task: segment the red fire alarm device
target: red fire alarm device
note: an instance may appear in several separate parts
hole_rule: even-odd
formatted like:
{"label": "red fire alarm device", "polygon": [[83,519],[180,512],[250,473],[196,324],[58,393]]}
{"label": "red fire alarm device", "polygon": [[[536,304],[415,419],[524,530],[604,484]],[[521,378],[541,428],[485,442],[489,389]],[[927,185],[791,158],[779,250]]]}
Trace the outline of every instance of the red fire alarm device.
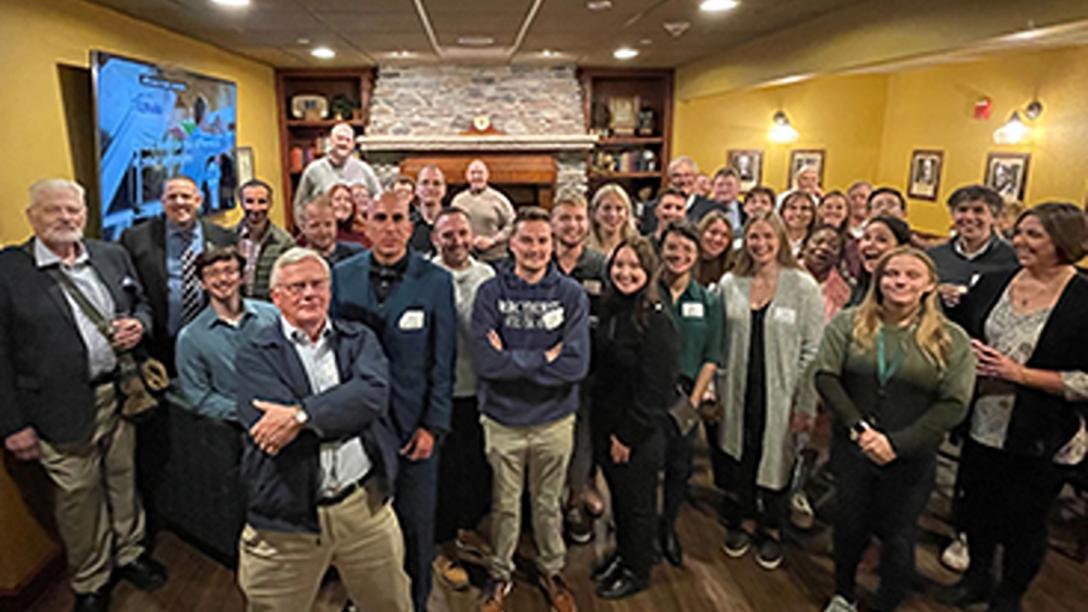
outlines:
{"label": "red fire alarm device", "polygon": [[992,100],[988,97],[984,97],[975,102],[974,109],[974,119],[983,120],[989,119],[992,111]]}

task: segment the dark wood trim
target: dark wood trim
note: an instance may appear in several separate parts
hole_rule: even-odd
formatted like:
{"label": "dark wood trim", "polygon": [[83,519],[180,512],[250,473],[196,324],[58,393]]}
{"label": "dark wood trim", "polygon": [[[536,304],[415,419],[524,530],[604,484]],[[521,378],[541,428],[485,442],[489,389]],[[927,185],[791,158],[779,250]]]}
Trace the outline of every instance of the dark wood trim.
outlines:
{"label": "dark wood trim", "polygon": [[42,559],[36,568],[29,572],[20,584],[11,590],[0,589],[0,612],[10,612],[29,610],[33,603],[56,583],[65,578],[65,556],[62,548],[57,547],[53,552]]}

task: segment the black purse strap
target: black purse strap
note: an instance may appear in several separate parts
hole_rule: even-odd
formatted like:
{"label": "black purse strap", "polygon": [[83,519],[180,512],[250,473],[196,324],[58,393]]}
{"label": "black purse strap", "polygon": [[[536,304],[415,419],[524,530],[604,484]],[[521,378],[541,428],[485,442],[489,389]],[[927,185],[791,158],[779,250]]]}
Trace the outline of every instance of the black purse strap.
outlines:
{"label": "black purse strap", "polygon": [[[94,305],[72,280],[58,266],[49,269],[48,273],[59,283],[68,295],[72,298],[83,313],[110,343],[112,348],[113,328],[110,322]],[[27,243],[24,248],[32,258],[34,257],[31,243]]]}

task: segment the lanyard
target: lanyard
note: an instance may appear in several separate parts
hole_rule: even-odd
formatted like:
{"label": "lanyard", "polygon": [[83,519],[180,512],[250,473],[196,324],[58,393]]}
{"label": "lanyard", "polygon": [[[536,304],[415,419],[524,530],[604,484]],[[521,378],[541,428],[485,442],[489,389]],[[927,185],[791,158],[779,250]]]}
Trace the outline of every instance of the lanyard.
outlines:
{"label": "lanyard", "polygon": [[895,355],[890,364],[886,361],[885,334],[883,326],[877,336],[876,342],[877,346],[877,362],[878,370],[877,375],[879,387],[883,390],[902,364],[905,357],[905,351],[901,350]]}

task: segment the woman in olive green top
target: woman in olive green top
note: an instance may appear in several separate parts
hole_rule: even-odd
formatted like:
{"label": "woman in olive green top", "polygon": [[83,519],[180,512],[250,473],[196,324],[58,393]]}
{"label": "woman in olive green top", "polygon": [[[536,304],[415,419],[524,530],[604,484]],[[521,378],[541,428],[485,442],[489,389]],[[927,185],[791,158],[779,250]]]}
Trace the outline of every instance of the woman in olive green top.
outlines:
{"label": "woman in olive green top", "polygon": [[974,386],[975,362],[966,332],[943,316],[936,297],[937,277],[933,263],[922,251],[901,246],[885,254],[876,265],[868,294],[860,306],[842,311],[827,325],[814,367],[816,388],[835,417],[832,442],[832,461],[837,487],[834,551],[836,592],[825,612],[855,611],[855,572],[863,552],[873,533],[879,534],[883,545],[880,566],[881,583],[872,610],[894,610],[907,595],[913,569],[917,521],[933,487],[937,449],[945,433],[964,419]]}

